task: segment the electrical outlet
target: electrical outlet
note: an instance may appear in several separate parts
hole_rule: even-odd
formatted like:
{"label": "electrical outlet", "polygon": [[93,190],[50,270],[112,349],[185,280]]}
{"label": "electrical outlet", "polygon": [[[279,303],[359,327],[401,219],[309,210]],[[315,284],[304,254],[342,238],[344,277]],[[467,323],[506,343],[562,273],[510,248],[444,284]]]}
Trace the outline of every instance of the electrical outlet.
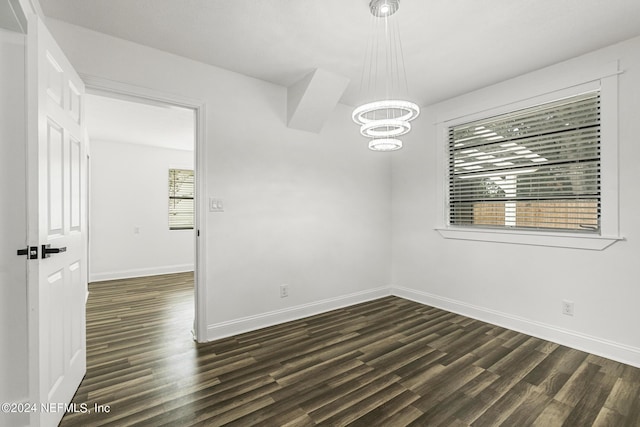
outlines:
{"label": "electrical outlet", "polygon": [[566,300],[562,300],[562,314],[570,316],[574,316],[574,302]]}
{"label": "electrical outlet", "polygon": [[288,297],[289,290],[289,286],[287,284],[284,284],[280,285],[280,297],[283,298]]}

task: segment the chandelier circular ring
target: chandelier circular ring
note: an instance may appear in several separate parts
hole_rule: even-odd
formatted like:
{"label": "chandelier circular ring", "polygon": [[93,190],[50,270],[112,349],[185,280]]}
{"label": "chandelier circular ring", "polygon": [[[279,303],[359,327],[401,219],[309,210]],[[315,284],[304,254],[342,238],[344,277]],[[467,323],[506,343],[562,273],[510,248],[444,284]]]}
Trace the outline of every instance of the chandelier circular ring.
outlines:
{"label": "chandelier circular ring", "polygon": [[[406,121],[410,121],[414,119],[419,115],[420,111],[419,107],[415,104],[409,101],[393,100],[386,100],[382,101],[377,101],[365,104],[355,109],[352,114],[352,119],[357,123],[363,125],[372,122],[379,121],[379,119],[367,117],[367,116],[377,112],[382,112],[385,116],[395,120]],[[402,114],[396,118],[394,112]]]}
{"label": "chandelier circular ring", "polygon": [[402,148],[402,141],[397,139],[389,138],[380,138],[378,139],[374,139],[369,142],[369,149],[376,151],[393,151],[398,150]]}
{"label": "chandelier circular ring", "polygon": [[[357,107],[352,113],[352,120],[360,126],[360,133],[364,136],[370,138],[369,149],[376,151],[392,151],[401,149],[403,144],[398,138],[411,130],[411,121],[418,117],[420,109],[415,103],[398,99],[401,90],[404,76],[404,91],[408,92],[407,81],[401,42],[397,25],[391,17],[398,11],[400,0],[368,0],[371,14],[378,19],[372,19],[373,35],[375,41],[365,55],[361,85],[361,90],[367,87],[378,100]],[[377,43],[382,36],[385,43]]]}
{"label": "chandelier circular ring", "polygon": [[411,126],[409,122],[400,120],[393,119],[391,120],[377,120],[363,124],[360,131],[363,136],[374,138],[384,138],[401,136],[407,133],[411,130]]}

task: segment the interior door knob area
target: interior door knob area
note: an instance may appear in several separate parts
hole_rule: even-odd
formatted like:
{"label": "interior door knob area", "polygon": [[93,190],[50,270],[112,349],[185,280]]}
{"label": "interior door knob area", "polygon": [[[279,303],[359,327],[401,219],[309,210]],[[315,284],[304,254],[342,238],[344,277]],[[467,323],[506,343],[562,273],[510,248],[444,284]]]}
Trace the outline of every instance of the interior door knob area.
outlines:
{"label": "interior door knob area", "polygon": [[28,255],[28,259],[38,259],[38,247],[36,246],[32,246],[24,249],[18,249],[17,251],[17,255],[19,256]]}
{"label": "interior door knob area", "polygon": [[42,245],[42,258],[49,258],[51,254],[54,254],[66,252],[67,248],[65,247],[56,248],[52,248],[50,247],[51,245],[49,244],[45,244],[47,245]]}

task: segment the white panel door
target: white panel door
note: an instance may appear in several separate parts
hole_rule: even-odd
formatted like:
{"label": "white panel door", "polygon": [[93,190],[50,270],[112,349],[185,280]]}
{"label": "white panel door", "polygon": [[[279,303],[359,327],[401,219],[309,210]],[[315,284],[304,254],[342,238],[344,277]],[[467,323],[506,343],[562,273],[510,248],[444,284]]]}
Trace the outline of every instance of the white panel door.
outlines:
{"label": "white panel door", "polygon": [[32,425],[56,426],[64,414],[63,405],[70,402],[86,371],[85,316],[85,304],[87,292],[86,174],[87,169],[83,109],[84,85],[40,19],[32,15],[28,25],[28,199],[29,245],[39,247],[39,258],[28,262],[30,392],[32,400],[40,405],[40,409],[32,415]]}

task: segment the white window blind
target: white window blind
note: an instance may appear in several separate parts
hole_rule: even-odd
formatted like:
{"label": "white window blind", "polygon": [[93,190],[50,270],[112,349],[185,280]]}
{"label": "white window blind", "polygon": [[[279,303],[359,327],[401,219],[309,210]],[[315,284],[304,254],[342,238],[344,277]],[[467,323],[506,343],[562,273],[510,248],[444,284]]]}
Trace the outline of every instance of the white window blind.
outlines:
{"label": "white window blind", "polygon": [[598,233],[600,229],[601,189],[600,184],[600,92],[596,91],[485,119],[450,127],[448,136],[449,164],[448,208],[450,225],[488,228],[546,229]]}
{"label": "white window blind", "polygon": [[194,196],[195,190],[194,171],[185,169],[169,169],[169,230],[194,229]]}

